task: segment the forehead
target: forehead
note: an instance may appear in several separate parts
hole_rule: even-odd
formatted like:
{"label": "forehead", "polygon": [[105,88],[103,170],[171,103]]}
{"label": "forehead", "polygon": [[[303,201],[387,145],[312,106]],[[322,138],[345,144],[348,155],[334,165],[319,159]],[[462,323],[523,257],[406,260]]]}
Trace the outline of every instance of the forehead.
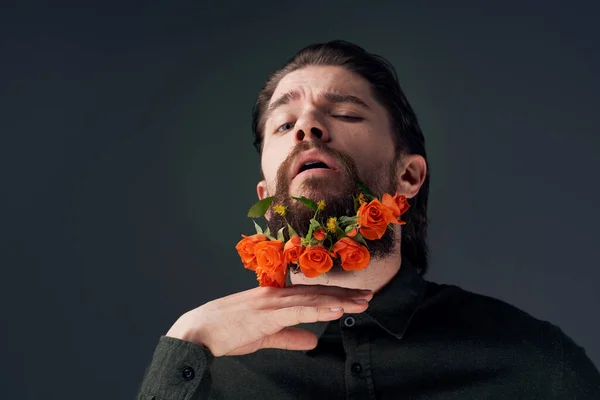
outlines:
{"label": "forehead", "polygon": [[295,91],[306,97],[314,94],[330,92],[358,96],[370,106],[374,103],[370,83],[361,76],[342,67],[336,66],[308,66],[289,73],[282,78],[276,88],[270,100],[270,104],[284,94]]}

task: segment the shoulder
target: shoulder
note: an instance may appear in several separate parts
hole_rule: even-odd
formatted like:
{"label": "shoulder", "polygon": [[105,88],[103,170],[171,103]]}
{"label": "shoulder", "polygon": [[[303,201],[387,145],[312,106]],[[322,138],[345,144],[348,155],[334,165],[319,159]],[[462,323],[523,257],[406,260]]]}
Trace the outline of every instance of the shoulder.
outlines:
{"label": "shoulder", "polygon": [[537,318],[509,303],[493,297],[468,291],[457,286],[439,284],[431,282],[427,282],[424,298],[419,308],[419,313],[428,318],[434,318],[439,324],[444,325],[467,329],[474,334],[499,334],[503,336],[510,336],[524,339],[532,336],[541,341],[553,346],[555,341],[559,339],[558,328],[549,322]]}
{"label": "shoulder", "polygon": [[419,332],[414,332],[417,336],[426,337],[435,342],[450,343],[455,347],[487,357],[506,357],[515,362],[524,363],[535,369],[542,367],[546,370],[559,366],[561,354],[561,336],[557,327],[549,322],[538,319],[513,305],[493,297],[471,292],[454,285],[442,285],[428,282],[423,300],[415,316],[417,323],[414,327]]}
{"label": "shoulder", "polygon": [[[415,323],[416,335],[428,337],[435,341],[462,343],[461,349],[475,350],[479,353],[499,360],[503,358],[510,360],[515,369],[519,364],[531,371],[538,371],[552,392],[561,396],[584,398],[600,398],[600,375],[583,348],[578,345],[557,326],[547,321],[539,319],[513,305],[499,299],[465,290],[457,286],[427,282],[424,298],[414,318],[421,323]],[[599,397],[588,397],[592,394]]]}

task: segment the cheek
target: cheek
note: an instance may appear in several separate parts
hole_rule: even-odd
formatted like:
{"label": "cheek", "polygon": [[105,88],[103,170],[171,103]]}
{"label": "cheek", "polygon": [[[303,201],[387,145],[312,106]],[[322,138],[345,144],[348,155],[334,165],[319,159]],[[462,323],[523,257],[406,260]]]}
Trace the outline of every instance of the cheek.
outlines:
{"label": "cheek", "polygon": [[346,151],[356,162],[358,170],[362,172],[369,172],[374,169],[378,169],[383,165],[387,165],[392,162],[395,154],[394,144],[390,136],[384,141],[380,133],[371,131],[367,132],[362,132],[356,135],[352,135],[352,139],[347,142],[348,144]]}
{"label": "cheek", "polygon": [[274,187],[278,170],[279,168],[286,158],[290,149],[283,145],[285,143],[278,143],[272,140],[264,145],[261,163],[263,173],[269,187]]}

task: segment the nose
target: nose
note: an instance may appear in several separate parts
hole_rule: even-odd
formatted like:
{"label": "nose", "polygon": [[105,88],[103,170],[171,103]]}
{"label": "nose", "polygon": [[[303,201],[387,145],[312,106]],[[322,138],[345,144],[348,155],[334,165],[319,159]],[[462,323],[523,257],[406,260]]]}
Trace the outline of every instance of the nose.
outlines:
{"label": "nose", "polygon": [[329,142],[330,138],[329,133],[325,126],[321,123],[315,118],[307,118],[302,121],[298,121],[296,128],[297,128],[296,135],[296,142],[300,142],[304,140],[314,141],[318,140],[324,142]]}

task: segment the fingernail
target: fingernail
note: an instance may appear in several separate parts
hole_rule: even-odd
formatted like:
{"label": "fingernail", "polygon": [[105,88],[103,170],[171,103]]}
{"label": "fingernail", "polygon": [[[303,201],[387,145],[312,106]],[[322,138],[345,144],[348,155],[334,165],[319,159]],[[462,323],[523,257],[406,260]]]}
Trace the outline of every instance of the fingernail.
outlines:
{"label": "fingernail", "polygon": [[368,302],[364,299],[354,299],[353,301],[358,304],[364,304]]}
{"label": "fingernail", "polygon": [[340,307],[334,307],[329,309],[333,312],[338,312],[342,310],[342,308]]}

